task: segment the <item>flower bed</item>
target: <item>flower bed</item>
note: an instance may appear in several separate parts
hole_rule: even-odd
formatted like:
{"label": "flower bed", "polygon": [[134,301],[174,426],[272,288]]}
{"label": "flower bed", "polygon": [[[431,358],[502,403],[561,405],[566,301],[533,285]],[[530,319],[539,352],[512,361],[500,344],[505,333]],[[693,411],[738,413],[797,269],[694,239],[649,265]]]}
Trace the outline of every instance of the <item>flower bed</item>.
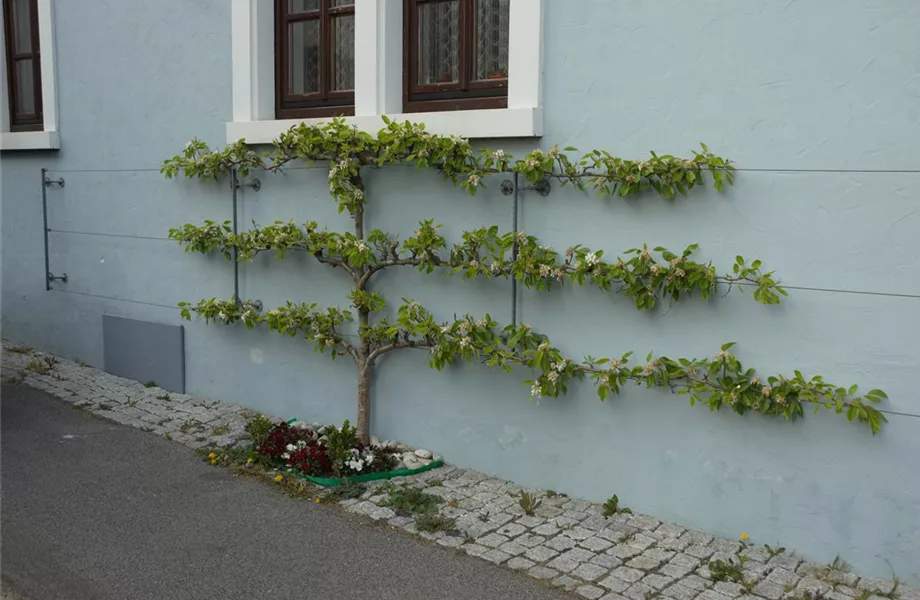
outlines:
{"label": "flower bed", "polygon": [[443,461],[424,450],[413,450],[407,446],[390,442],[377,442],[366,445],[361,442],[347,420],[342,427],[307,424],[293,419],[273,425],[254,449],[274,467],[287,469],[293,474],[323,486],[339,486],[344,480],[357,482],[411,475],[441,466]]}

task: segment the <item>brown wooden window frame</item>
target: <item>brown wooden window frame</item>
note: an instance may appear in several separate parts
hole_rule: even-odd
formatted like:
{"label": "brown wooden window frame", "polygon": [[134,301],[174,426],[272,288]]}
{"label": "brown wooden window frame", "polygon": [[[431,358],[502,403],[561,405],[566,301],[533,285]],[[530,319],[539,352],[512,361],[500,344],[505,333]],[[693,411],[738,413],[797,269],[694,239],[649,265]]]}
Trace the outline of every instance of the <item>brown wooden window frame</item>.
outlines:
{"label": "brown wooden window frame", "polygon": [[434,4],[451,0],[404,0],[403,15],[404,80],[403,85],[403,109],[405,113],[422,112],[507,108],[508,82],[507,76],[503,79],[473,80],[476,38],[475,23],[475,0],[460,0],[458,55],[459,59],[459,80],[455,82],[419,85],[419,25],[418,18],[420,6]]}
{"label": "brown wooden window frame", "polygon": [[[316,11],[289,14],[287,8],[288,4],[287,0],[276,0],[275,13],[275,64],[276,68],[275,87],[275,108],[276,118],[282,119],[330,117],[335,116],[349,116],[354,114],[354,90],[332,90],[333,64],[333,26],[336,15],[355,14],[355,4],[339,7],[331,7],[332,0],[320,0],[320,8]],[[320,25],[319,92],[308,94],[292,94],[287,86],[288,64],[289,24],[296,22],[318,20]]]}
{"label": "brown wooden window frame", "polygon": [[[30,16],[30,47],[28,52],[14,52],[17,46],[16,29],[13,18],[12,0],[3,0],[4,42],[6,56],[8,101],[9,105],[10,131],[41,131],[43,127],[43,113],[41,79],[40,46],[38,20],[37,0],[27,0]],[[18,111],[19,91],[16,63],[22,60],[32,60],[34,113],[22,113]]]}

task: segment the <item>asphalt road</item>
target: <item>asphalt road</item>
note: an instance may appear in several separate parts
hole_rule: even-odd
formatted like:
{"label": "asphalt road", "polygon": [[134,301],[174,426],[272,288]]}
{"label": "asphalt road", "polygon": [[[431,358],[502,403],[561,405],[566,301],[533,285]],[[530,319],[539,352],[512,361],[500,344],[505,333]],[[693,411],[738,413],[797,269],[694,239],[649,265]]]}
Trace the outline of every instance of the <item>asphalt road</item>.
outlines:
{"label": "asphalt road", "polygon": [[267,486],[203,464],[190,449],[141,431],[93,418],[35,389],[4,384],[0,398],[2,503],[2,577],[28,600],[331,599],[520,599],[535,600],[564,598],[562,594],[524,576],[349,515],[336,508],[290,499]]}

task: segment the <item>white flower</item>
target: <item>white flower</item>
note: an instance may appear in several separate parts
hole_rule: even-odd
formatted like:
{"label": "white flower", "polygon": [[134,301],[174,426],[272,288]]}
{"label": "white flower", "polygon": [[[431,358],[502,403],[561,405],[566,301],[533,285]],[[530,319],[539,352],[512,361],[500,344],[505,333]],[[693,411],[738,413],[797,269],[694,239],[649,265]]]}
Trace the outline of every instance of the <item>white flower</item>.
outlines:
{"label": "white flower", "polygon": [[539,273],[541,277],[549,277],[552,272],[550,265],[542,264],[539,269]]}
{"label": "white flower", "polygon": [[468,180],[470,184],[474,187],[478,186],[478,185],[480,181],[480,176],[477,174],[473,173],[468,176]]}
{"label": "white flower", "polygon": [[490,269],[493,273],[497,274],[501,272],[502,268],[502,267],[501,263],[497,262],[493,262],[490,267]]}
{"label": "white flower", "polygon": [[558,145],[553,145],[548,152],[551,156],[556,157],[560,156],[560,151]]}
{"label": "white flower", "polygon": [[721,349],[717,355],[717,360],[724,362],[724,361],[728,360],[731,355],[727,352]]}
{"label": "white flower", "polygon": [[459,344],[461,348],[465,348],[469,347],[471,342],[469,337],[465,337],[461,339],[460,344]]}
{"label": "white flower", "polygon": [[484,319],[480,319],[476,322],[476,326],[480,328],[485,328],[487,325],[487,321],[483,318]]}
{"label": "white flower", "polygon": [[441,329],[441,333],[444,334],[449,334],[451,330],[449,326],[442,326]]}
{"label": "white flower", "polygon": [[766,386],[762,388],[762,394],[765,398],[770,396],[772,392],[772,388],[770,386]]}
{"label": "white flower", "polygon": [[597,264],[598,262],[598,258],[596,254],[592,252],[590,252],[585,256],[585,260],[588,266],[593,266]]}
{"label": "white flower", "polygon": [[356,189],[354,195],[356,200],[362,200],[364,197],[364,193],[361,189]]}
{"label": "white flower", "polygon": [[222,311],[218,313],[217,318],[220,320],[224,321],[228,321],[228,316]]}
{"label": "white flower", "polygon": [[366,243],[362,240],[357,243],[357,249],[362,252],[367,250],[369,248]]}
{"label": "white flower", "polygon": [[550,382],[555,384],[559,377],[559,374],[555,371],[551,371],[547,376]]}
{"label": "white flower", "polygon": [[493,157],[498,160],[502,159],[505,155],[504,151],[501,149],[497,149],[499,150],[495,150],[492,154]]}
{"label": "white flower", "polygon": [[661,273],[661,269],[660,265],[656,264],[652,264],[651,271],[653,275],[658,275]]}
{"label": "white flower", "polygon": [[569,360],[568,358],[563,358],[562,360],[552,365],[552,369],[557,372],[561,372],[568,366]]}
{"label": "white flower", "polygon": [[538,398],[542,397],[542,393],[540,384],[538,382],[534,382],[531,388],[531,397]]}
{"label": "white flower", "polygon": [[541,351],[545,351],[549,349],[550,348],[550,344],[548,342],[544,341],[539,345],[538,349]]}
{"label": "white flower", "polygon": [[525,164],[526,165],[528,169],[533,170],[537,169],[539,166],[539,162],[536,158],[532,157],[530,157],[526,159]]}

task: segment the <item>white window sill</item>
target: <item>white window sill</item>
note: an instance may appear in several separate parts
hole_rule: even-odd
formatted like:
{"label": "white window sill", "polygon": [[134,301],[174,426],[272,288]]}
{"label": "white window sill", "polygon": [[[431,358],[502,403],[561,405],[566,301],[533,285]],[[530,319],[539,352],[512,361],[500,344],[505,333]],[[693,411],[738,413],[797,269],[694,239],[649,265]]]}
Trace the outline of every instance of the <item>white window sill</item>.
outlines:
{"label": "white window sill", "polygon": [[[458,135],[468,138],[483,138],[540,137],[542,133],[542,112],[540,108],[510,108],[463,111],[393,114],[386,115],[392,120],[398,122],[408,121],[425,124],[426,131],[442,135]],[[310,119],[273,120],[263,121],[236,121],[227,123],[227,142],[231,143],[243,138],[250,144],[269,144],[282,133],[302,122],[310,125],[328,122],[329,118]],[[360,130],[375,133],[385,126],[379,115],[343,117],[346,123],[357,126]]]}
{"label": "white window sill", "polygon": [[4,132],[0,133],[0,150],[4,151],[11,150],[60,150],[60,140],[59,133],[55,131],[28,131],[26,132]]}

